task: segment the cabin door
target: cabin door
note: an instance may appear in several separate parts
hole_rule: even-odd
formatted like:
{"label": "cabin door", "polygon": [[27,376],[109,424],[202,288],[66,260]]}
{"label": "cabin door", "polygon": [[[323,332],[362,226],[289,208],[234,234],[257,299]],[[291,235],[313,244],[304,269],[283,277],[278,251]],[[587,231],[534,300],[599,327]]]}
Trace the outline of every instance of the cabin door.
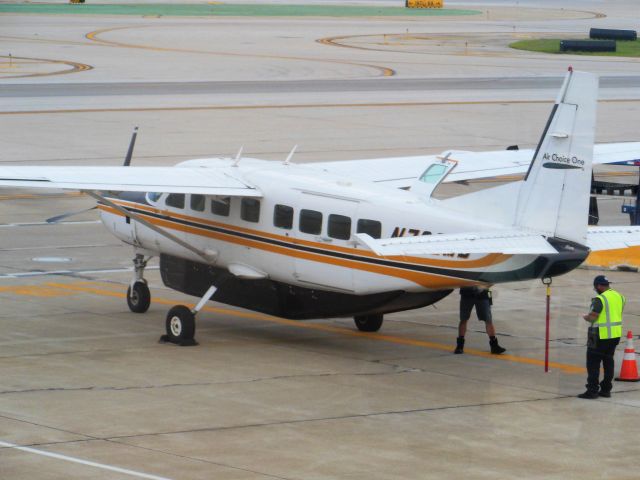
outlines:
{"label": "cabin door", "polygon": [[302,286],[310,288],[314,287],[347,293],[353,293],[353,274],[345,255],[347,248],[352,248],[355,228],[355,216],[360,202],[301,192],[296,210],[297,218],[296,242],[298,246],[294,263],[294,278]]}

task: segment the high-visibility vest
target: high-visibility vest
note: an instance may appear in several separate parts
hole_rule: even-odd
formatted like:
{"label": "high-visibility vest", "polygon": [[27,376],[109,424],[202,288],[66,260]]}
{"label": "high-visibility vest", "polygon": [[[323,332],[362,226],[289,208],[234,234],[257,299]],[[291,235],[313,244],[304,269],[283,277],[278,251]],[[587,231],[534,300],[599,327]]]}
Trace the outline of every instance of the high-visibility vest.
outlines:
{"label": "high-visibility vest", "polygon": [[621,294],[614,290],[609,289],[596,297],[602,302],[603,308],[593,326],[598,328],[599,336],[600,339],[607,339],[620,338],[622,335],[622,314],[626,299]]}

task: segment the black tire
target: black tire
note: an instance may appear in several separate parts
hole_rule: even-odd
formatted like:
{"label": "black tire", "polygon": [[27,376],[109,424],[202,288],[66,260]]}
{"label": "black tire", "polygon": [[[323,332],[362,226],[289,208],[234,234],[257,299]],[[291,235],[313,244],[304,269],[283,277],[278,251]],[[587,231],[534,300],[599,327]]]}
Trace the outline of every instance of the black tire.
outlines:
{"label": "black tire", "polygon": [[180,344],[192,341],[195,334],[195,316],[189,308],[181,304],[170,309],[166,318],[166,335],[169,342]]}
{"label": "black tire", "polygon": [[147,284],[141,281],[133,283],[133,287],[129,286],[127,290],[127,303],[130,310],[135,313],[145,313],[149,308],[151,301],[151,295]]}
{"label": "black tire", "polygon": [[383,321],[383,314],[372,314],[368,315],[354,316],[354,321],[358,330],[365,332],[377,332],[381,328]]}

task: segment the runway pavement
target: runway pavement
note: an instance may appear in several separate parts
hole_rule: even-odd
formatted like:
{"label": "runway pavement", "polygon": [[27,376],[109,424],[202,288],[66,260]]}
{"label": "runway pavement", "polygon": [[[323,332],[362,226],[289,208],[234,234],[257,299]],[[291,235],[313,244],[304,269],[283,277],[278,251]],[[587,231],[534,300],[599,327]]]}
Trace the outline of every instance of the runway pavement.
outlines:
{"label": "runway pavement", "polygon": [[[588,402],[574,397],[583,390],[586,327],[580,317],[590,303],[593,270],[578,270],[553,281],[550,373],[543,373],[545,288],[535,281],[497,286],[493,317],[507,356],[491,356],[482,323],[471,320],[466,355],[452,355],[457,323],[457,294],[452,294],[434,307],[387,316],[379,334],[359,333],[349,318],[293,322],[210,302],[197,322],[198,347],[183,348],[157,344],[168,308],[197,300],[164,288],[154,262],[148,272],[153,301],[148,314],[130,313],[123,297],[131,277],[131,249],[104,231],[93,211],[47,226],[45,218],[94,205],[89,197],[69,193],[2,190],[0,202],[0,479],[166,478],[171,479],[356,479],[635,478],[635,442],[640,394],[637,384],[615,384],[613,398]],[[484,150],[536,145],[567,64],[602,75],[597,134],[598,142],[638,141],[639,60],[549,56],[511,51],[505,46],[514,36],[573,34],[593,26],[630,27],[630,1],[494,2],[470,4],[483,15],[443,19],[301,18],[156,18],[97,16],[0,15],[0,93],[1,163],[27,165],[121,165],[133,125],[141,127],[133,161],[137,165],[170,165],[189,158],[234,154],[243,144],[247,155],[283,161],[293,144],[300,144],[294,163],[439,152],[451,148]],[[628,299],[624,327],[640,333],[639,273],[606,272]],[[603,223],[624,223],[620,197],[600,201]],[[317,41],[330,38],[357,49]],[[606,454],[594,453],[604,437]]]}
{"label": "runway pavement", "polygon": [[[313,93],[390,92],[406,90],[418,91],[441,90],[512,90],[559,89],[562,84],[563,76],[556,77],[513,77],[496,79],[495,77],[477,78],[393,79],[331,80],[313,80],[212,82],[128,82],[54,84],[6,85],[0,91],[0,97],[59,97],[129,95],[173,95],[210,94],[255,94],[288,93],[293,91],[297,93]],[[640,89],[640,76],[602,76],[600,80],[600,88],[610,89],[629,88]]]}

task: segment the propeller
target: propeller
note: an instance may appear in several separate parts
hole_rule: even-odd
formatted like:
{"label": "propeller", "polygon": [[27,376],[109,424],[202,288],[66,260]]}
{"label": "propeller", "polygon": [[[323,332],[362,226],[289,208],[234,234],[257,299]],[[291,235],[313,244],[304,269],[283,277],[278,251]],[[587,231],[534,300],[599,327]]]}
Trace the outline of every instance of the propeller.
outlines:
{"label": "propeller", "polygon": [[[49,218],[46,221],[47,223],[52,224],[58,223],[63,220],[70,217],[84,213],[88,212],[97,208],[97,205],[89,208],[78,211],[73,212],[69,212]],[[124,161],[123,166],[127,167],[130,166],[138,131],[138,126],[135,126],[133,130],[132,136],[130,142]]]}
{"label": "propeller", "polygon": [[128,149],[123,166],[127,167],[130,166],[130,165],[132,158],[133,151],[135,144],[137,136],[138,130],[138,126],[135,126],[132,135]]}
{"label": "propeller", "polygon": [[59,215],[46,219],[46,223],[53,224],[58,223],[66,218],[84,213],[88,212],[92,210],[97,209],[97,205],[89,208],[78,211],[73,212],[69,212]]}

